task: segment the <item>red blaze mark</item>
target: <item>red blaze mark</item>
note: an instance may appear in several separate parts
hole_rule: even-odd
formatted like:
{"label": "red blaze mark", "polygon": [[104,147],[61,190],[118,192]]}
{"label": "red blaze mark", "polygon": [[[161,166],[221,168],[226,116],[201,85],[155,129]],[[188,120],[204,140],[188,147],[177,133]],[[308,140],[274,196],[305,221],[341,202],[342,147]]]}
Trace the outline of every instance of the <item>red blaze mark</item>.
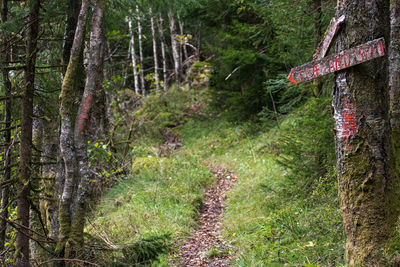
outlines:
{"label": "red blaze mark", "polygon": [[[335,58],[336,66],[336,70],[341,70],[342,68],[342,66],[340,60],[337,58]],[[338,64],[338,62],[340,67],[339,69]]]}
{"label": "red blaze mark", "polygon": [[[343,107],[341,113],[343,119],[342,124],[342,141],[347,142],[350,137],[355,135],[358,131],[358,127],[355,113],[356,111],[354,106],[349,100],[346,96],[343,100]],[[348,150],[352,148],[350,145],[346,145],[346,149]]]}
{"label": "red blaze mark", "polygon": [[[351,60],[349,56],[345,54],[344,56],[344,60],[345,66],[346,68],[350,67],[351,63]],[[348,62],[346,60],[347,58]]]}
{"label": "red blaze mark", "polygon": [[332,59],[330,59],[328,64],[329,64],[330,73],[331,72],[335,72],[336,70],[335,65]]}
{"label": "red blaze mark", "polygon": [[320,76],[319,73],[320,69],[318,68],[318,64],[314,65],[313,71],[313,75],[319,77]]}
{"label": "red blaze mark", "polygon": [[80,113],[78,119],[78,131],[81,132],[83,131],[85,124],[87,118],[91,107],[92,95],[91,93],[87,93],[89,94],[85,97],[81,112]]}

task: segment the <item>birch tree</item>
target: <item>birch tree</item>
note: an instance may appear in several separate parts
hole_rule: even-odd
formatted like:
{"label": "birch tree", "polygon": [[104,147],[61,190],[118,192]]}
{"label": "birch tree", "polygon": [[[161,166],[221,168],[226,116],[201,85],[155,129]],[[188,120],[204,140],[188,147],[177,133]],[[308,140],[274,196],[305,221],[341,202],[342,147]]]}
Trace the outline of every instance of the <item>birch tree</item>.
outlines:
{"label": "birch tree", "polygon": [[158,22],[158,28],[160,36],[161,50],[162,59],[163,69],[163,90],[166,91],[167,89],[167,64],[165,48],[165,39],[163,25],[163,19],[161,15],[162,14],[160,14]]}
{"label": "birch tree", "polygon": [[175,18],[171,10],[168,11],[168,16],[170,25],[171,43],[173,57],[174,65],[174,71],[177,85],[180,86],[180,60],[179,55],[178,46],[176,38],[176,23]]}
{"label": "birch tree", "polygon": [[138,94],[139,96],[140,92],[140,89],[138,76],[137,67],[136,56],[135,45],[135,41],[134,32],[132,27],[132,23],[131,19],[128,19],[128,23],[130,35],[130,52],[132,63],[133,72],[134,82],[134,89],[137,95]]}
{"label": "birch tree", "polygon": [[139,49],[139,64],[140,68],[139,72],[140,78],[140,82],[142,94],[144,96],[146,92],[145,88],[145,84],[143,66],[143,59],[144,61],[143,55],[143,51],[142,38],[143,38],[142,34],[141,15],[140,15],[138,6],[136,6],[136,10],[138,18],[137,24],[138,26],[138,31]]}
{"label": "birch tree", "polygon": [[153,48],[154,68],[155,80],[156,92],[160,91],[159,90],[159,86],[158,63],[157,45],[155,29],[154,18],[152,13],[152,9],[150,7],[149,12],[149,13],[151,17],[150,19],[151,23],[152,38]]}

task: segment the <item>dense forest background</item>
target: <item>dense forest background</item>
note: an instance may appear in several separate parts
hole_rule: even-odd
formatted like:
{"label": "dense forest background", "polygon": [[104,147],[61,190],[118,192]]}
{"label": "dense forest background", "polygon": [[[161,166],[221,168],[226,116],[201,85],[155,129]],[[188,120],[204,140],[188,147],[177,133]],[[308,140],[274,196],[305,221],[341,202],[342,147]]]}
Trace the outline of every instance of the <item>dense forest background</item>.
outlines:
{"label": "dense forest background", "polygon": [[0,40],[1,44],[0,106],[1,130],[0,153],[1,169],[0,260],[4,266],[179,266],[179,246],[198,225],[198,215],[206,188],[212,186],[215,169],[229,169],[238,180],[228,195],[221,233],[225,241],[223,246],[210,248],[202,256],[203,260],[228,256],[231,266],[340,266],[345,264],[344,232],[337,193],[334,120],[332,114],[331,94],[334,83],[331,75],[300,85],[290,84],[286,78],[291,68],[310,61],[336,11],[336,0],[176,0],[172,1],[96,0],[31,0],[23,1],[1,0]]}

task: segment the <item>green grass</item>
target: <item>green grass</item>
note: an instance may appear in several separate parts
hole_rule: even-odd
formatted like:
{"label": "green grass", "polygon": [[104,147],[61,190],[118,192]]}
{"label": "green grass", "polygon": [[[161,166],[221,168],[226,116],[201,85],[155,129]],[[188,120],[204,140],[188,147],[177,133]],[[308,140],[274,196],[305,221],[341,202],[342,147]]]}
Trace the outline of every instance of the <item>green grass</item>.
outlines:
{"label": "green grass", "polygon": [[197,209],[200,205],[204,189],[212,182],[212,173],[194,157],[187,157],[175,156],[171,158],[164,158],[150,155],[145,158],[138,158],[133,165],[137,171],[137,175],[131,175],[124,181],[110,189],[96,209],[93,220],[86,230],[92,234],[104,237],[106,232],[107,239],[117,247],[122,248],[149,233],[158,234],[171,233],[175,240],[184,236],[192,230],[196,224]]}
{"label": "green grass", "polygon": [[[212,173],[204,166],[204,162],[227,168],[240,176],[237,184],[228,194],[226,215],[223,222],[223,234],[228,244],[233,246],[236,256],[232,266],[337,266],[343,265],[343,232],[340,215],[335,174],[331,161],[332,145],[329,138],[332,133],[330,115],[326,112],[327,101],[322,99],[310,101],[287,117],[266,127],[251,122],[243,123],[230,122],[221,117],[186,113],[183,117],[175,114],[187,109],[180,102],[173,106],[164,104],[164,113],[168,113],[168,124],[173,117],[173,123],[179,125],[172,130],[181,136],[184,146],[169,158],[157,156],[158,138],[146,131],[149,138],[145,140],[145,134],[138,132],[138,138],[131,144],[132,170],[126,180],[110,189],[96,208],[93,221],[96,227],[89,226],[87,230],[95,237],[104,239],[104,233],[110,242],[121,248],[152,236],[171,235],[166,243],[175,253],[176,244],[196,227],[197,211],[205,188],[212,183]],[[188,95],[179,97],[187,106],[203,101],[207,94],[197,95],[194,91],[179,92]],[[151,124],[153,135],[158,132],[155,114],[149,116],[151,123],[146,123],[146,114],[142,111],[140,115],[147,130]],[[168,266],[168,256],[162,250],[163,255],[156,255],[148,260],[160,259],[156,266]],[[127,262],[118,251],[115,262]],[[172,96],[165,95],[163,99],[174,97],[178,92],[171,92]],[[210,257],[220,252],[209,250]],[[158,114],[163,111],[158,104]],[[161,101],[152,99],[157,103]]]}
{"label": "green grass", "polygon": [[[273,145],[282,141],[282,137],[287,137],[287,132],[293,131],[300,135],[302,130],[297,127],[305,127],[305,123],[299,123],[304,115],[304,109],[308,108],[315,103],[309,103],[298,112],[279,122],[280,126],[261,130],[255,125],[249,123],[241,124],[230,123],[222,120],[196,121],[191,121],[179,130],[186,144],[180,155],[195,155],[215,165],[223,165],[240,176],[237,185],[228,195],[227,208],[227,213],[224,219],[224,236],[237,250],[237,261],[232,265],[239,266],[300,266],[304,264],[312,264],[324,266],[337,266],[343,264],[343,232],[340,215],[336,181],[334,169],[320,177],[292,177],[291,170],[278,163],[284,155],[278,155],[281,146]],[[302,150],[318,150],[306,143]],[[309,159],[303,158],[296,161],[304,161]],[[303,157],[308,157],[306,152]]]}

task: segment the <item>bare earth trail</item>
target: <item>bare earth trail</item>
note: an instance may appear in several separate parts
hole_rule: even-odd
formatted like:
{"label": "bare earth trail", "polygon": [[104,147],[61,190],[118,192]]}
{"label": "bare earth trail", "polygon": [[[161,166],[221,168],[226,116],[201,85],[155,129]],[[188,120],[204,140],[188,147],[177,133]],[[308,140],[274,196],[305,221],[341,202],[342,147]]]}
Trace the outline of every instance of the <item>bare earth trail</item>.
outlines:
{"label": "bare earth trail", "polygon": [[[220,169],[210,166],[208,166],[213,172],[216,181],[213,187],[209,188],[205,194],[203,202],[200,209],[199,227],[184,243],[179,249],[178,266],[194,266],[198,267],[213,266],[228,266],[233,256],[225,251],[229,251],[220,234],[222,224],[221,222],[224,215],[226,194],[234,185],[238,177],[225,169]],[[223,252],[221,253],[217,253],[213,256],[209,253],[211,249]]]}

